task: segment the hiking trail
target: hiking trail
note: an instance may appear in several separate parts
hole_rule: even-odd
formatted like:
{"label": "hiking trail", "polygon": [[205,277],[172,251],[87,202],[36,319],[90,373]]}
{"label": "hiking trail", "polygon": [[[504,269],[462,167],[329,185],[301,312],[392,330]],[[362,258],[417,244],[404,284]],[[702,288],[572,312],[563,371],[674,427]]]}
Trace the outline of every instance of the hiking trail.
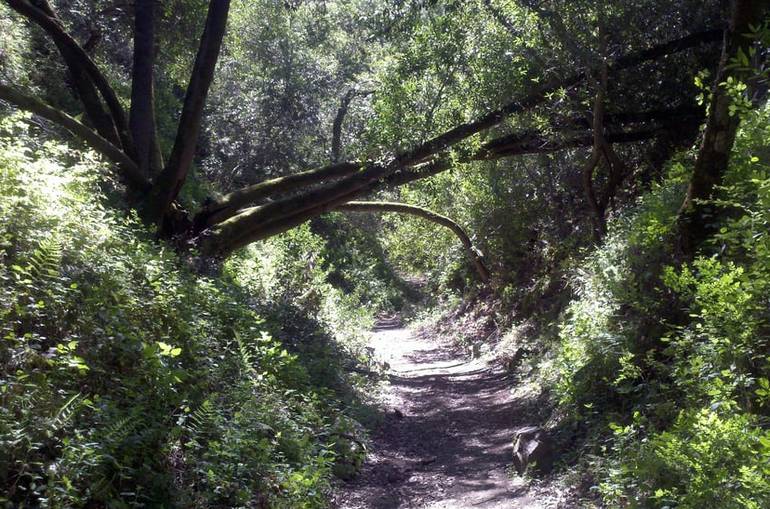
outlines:
{"label": "hiking trail", "polygon": [[469,508],[492,509],[552,509],[566,506],[542,484],[528,483],[512,471],[512,441],[516,429],[531,424],[527,419],[536,403],[531,395],[516,393],[516,384],[504,370],[479,359],[470,359],[457,348],[397,325],[393,328],[379,327],[373,334],[371,345],[378,360],[389,365],[383,404],[387,411],[385,422],[373,433],[371,447],[364,467],[355,479],[343,485],[335,495],[334,501],[338,509],[412,509],[456,509]]}

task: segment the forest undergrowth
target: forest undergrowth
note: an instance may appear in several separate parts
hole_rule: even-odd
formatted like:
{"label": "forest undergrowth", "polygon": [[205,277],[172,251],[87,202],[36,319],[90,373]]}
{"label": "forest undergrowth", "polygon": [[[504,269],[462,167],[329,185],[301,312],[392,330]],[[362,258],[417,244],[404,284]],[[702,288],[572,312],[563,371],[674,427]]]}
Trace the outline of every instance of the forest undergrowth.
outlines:
{"label": "forest undergrowth", "polygon": [[[364,338],[377,313],[403,307],[403,285],[383,259],[364,229],[339,253],[323,238],[327,223],[319,222],[250,248],[203,276],[194,256],[183,257],[158,245],[136,219],[110,204],[113,185],[93,155],[52,142],[39,142],[28,116],[7,117],[2,126],[2,288],[3,312],[1,462],[6,504],[63,508],[97,500],[114,508],[152,505],[205,506],[323,507],[336,477],[353,477],[364,461],[366,428],[377,427],[377,410],[371,407],[376,381]],[[416,319],[452,333],[469,355],[493,358],[519,374],[519,382],[536,385],[552,410],[542,424],[552,431],[561,451],[554,476],[581,485],[585,507],[767,507],[770,447],[767,424],[769,360],[766,351],[770,191],[766,147],[768,109],[747,111],[718,206],[742,213],[726,214],[713,241],[692,262],[678,263],[669,241],[692,155],[684,152],[668,163],[666,177],[611,221],[603,244],[559,261],[564,288],[555,307],[547,300],[552,284],[538,284],[526,307],[510,313],[509,289],[462,294],[455,276],[424,280],[434,286]]]}
{"label": "forest undergrowth", "polygon": [[372,324],[375,311],[391,306],[387,298],[398,295],[382,265],[356,263],[355,256],[368,260],[372,244],[360,233],[349,236],[343,261],[307,226],[253,248],[202,275],[193,258],[182,257],[158,244],[136,218],[109,203],[113,184],[104,178],[104,167],[92,154],[51,142],[39,142],[37,129],[24,115],[7,117],[0,128],[0,290],[2,334],[0,353],[0,501],[8,507],[79,507],[97,504],[108,507],[319,507],[325,504],[334,474],[345,476],[362,461],[364,430],[360,423],[377,418],[366,391],[373,380],[350,369],[369,363],[364,333]]}

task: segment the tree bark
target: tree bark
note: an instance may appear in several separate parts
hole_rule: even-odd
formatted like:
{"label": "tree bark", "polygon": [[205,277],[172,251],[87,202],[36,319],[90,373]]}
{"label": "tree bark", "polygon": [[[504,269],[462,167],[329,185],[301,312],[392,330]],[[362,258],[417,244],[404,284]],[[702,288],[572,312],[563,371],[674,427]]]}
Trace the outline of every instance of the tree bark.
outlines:
{"label": "tree bark", "polygon": [[230,0],[210,0],[205,26],[187,90],[174,145],[167,164],[156,180],[150,201],[147,208],[148,219],[159,223],[179,193],[186,179],[192,165],[207,94],[212,81],[226,27],[230,3]]}
{"label": "tree bark", "polygon": [[715,207],[709,202],[714,196],[716,190],[721,184],[727,169],[739,122],[738,115],[731,115],[729,110],[731,99],[722,83],[731,77],[738,79],[742,78],[742,73],[728,66],[729,59],[735,56],[740,50],[748,54],[753,41],[744,35],[750,31],[749,25],[760,26],[767,11],[769,2],[765,0],[734,0],[729,28],[724,34],[723,49],[714,82],[706,125],[694,166],[693,172],[685,198],[680,210],[678,221],[679,248],[686,257],[692,257],[703,242],[714,233],[718,213]]}
{"label": "tree bark", "polygon": [[131,105],[129,119],[129,125],[135,146],[137,162],[141,171],[147,175],[152,175],[151,167],[154,159],[153,152],[157,143],[155,135],[154,86],[153,82],[155,45],[154,24],[154,6],[155,0],[135,0],[134,42],[131,90]]}
{"label": "tree bark", "polygon": [[465,232],[461,226],[451,219],[425,208],[401,203],[389,202],[352,201],[338,207],[337,210],[348,212],[392,212],[413,215],[422,218],[450,229],[460,240],[481,280],[486,284],[490,279],[490,274],[484,263],[481,251],[476,248],[470,238]]}

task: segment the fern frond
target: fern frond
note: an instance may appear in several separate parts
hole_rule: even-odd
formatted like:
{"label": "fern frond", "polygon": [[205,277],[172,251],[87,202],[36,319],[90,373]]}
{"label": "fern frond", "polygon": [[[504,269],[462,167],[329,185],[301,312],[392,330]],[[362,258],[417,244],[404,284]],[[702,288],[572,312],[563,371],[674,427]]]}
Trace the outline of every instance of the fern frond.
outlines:
{"label": "fern frond", "polygon": [[81,393],[77,393],[70,398],[57,412],[52,421],[52,427],[54,431],[61,430],[69,424],[76,414],[84,405],[85,398]]}
{"label": "fern frond", "polygon": [[27,269],[27,274],[31,280],[42,283],[54,281],[59,279],[63,250],[61,241],[54,237],[50,237],[41,241],[36,249],[30,256],[29,263]]}
{"label": "fern frond", "polygon": [[238,346],[238,349],[241,363],[248,377],[253,380],[257,377],[258,373],[254,365],[255,360],[258,356],[255,348],[245,342],[238,332],[233,333]]}
{"label": "fern frond", "polygon": [[102,437],[102,444],[107,450],[111,450],[123,443],[138,429],[144,425],[144,419],[135,412],[131,414],[117,419],[108,426],[104,431]]}
{"label": "fern frond", "polygon": [[203,403],[191,414],[186,427],[193,439],[197,436],[205,434],[213,425],[218,415],[218,411],[210,398],[203,401]]}

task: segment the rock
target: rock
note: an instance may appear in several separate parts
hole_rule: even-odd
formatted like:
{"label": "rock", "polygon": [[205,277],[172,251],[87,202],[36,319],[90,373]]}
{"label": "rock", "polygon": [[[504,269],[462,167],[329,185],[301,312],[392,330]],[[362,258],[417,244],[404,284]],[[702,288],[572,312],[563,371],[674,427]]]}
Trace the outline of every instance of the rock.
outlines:
{"label": "rock", "polygon": [[513,447],[513,464],[520,476],[526,473],[528,469],[532,467],[543,473],[548,473],[552,469],[553,463],[553,449],[551,439],[547,432],[541,428],[537,427],[526,427],[518,430],[514,436]]}
{"label": "rock", "polygon": [[402,419],[404,418],[404,414],[399,410],[398,409],[394,409],[393,411],[393,415],[398,419]]}

